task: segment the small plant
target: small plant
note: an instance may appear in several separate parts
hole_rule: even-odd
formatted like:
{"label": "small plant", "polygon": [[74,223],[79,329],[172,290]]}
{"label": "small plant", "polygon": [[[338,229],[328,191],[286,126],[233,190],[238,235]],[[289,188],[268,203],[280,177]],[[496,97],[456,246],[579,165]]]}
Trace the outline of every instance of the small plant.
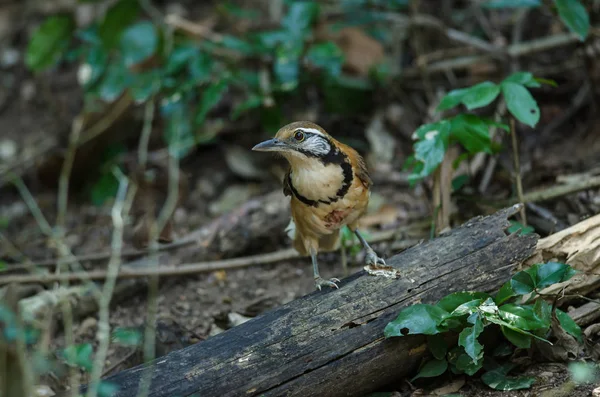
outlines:
{"label": "small plant", "polygon": [[[553,0],[554,6],[561,20],[567,27],[571,31],[579,36],[582,41],[587,37],[590,27],[590,19],[585,6],[580,0]],[[488,0],[481,3],[482,7],[491,9],[496,8],[535,8],[542,7],[544,1],[540,0]]]}
{"label": "small plant", "polygon": [[[384,332],[386,338],[418,334],[427,335],[429,349],[433,357],[423,365],[413,379],[438,376],[449,370],[456,374],[474,375],[483,369],[482,381],[491,388],[501,390],[512,390],[530,387],[534,378],[507,376],[515,364],[510,363],[502,364],[496,363],[497,359],[511,354],[514,348],[529,349],[533,340],[550,343],[546,338],[550,329],[553,314],[551,305],[539,296],[539,291],[551,285],[568,280],[577,272],[568,265],[555,262],[541,263],[517,273],[502,287],[494,297],[482,292],[455,292],[443,298],[436,304],[416,304],[403,309],[394,320],[386,325]],[[499,345],[493,352],[491,357],[484,356],[484,347],[478,339],[485,328],[490,326],[498,326],[508,343]],[[561,327],[570,335],[582,343],[582,332],[578,325],[563,311],[555,308],[555,313]],[[455,332],[459,334],[457,346],[450,349],[442,335],[448,332]]]}
{"label": "small plant", "polygon": [[[408,158],[404,168],[411,168],[410,182],[414,183],[432,174],[442,162],[450,145],[459,144],[467,150],[467,156],[482,152],[492,154],[497,152],[501,148],[492,141],[489,131],[490,127],[496,127],[509,132],[509,126],[504,123],[498,123],[492,120],[472,114],[462,113],[438,122],[421,125],[414,133],[414,155]],[[537,78],[528,72],[516,72],[507,77],[499,84],[487,81],[475,85],[471,87],[452,90],[444,97],[438,106],[437,110],[447,110],[463,104],[469,111],[490,105],[502,93],[509,112],[518,120],[529,126],[533,127],[538,123],[540,116],[539,106],[527,88],[539,87],[543,84],[556,85],[553,81]],[[467,158],[461,155],[455,162],[454,167]]]}

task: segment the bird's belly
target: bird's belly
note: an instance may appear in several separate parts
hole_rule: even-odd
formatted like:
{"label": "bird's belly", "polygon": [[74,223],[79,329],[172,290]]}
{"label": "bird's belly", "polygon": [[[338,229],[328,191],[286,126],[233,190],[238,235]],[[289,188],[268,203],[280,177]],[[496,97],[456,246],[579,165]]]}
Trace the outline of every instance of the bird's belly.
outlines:
{"label": "bird's belly", "polygon": [[319,229],[320,234],[329,234],[339,229],[348,224],[352,223],[358,219],[362,212],[353,205],[349,205],[342,203],[346,200],[341,200],[342,202],[333,204],[320,206],[315,213],[315,225],[317,229]]}
{"label": "bird's belly", "polygon": [[292,199],[292,215],[296,223],[305,235],[310,235],[317,237],[332,234],[344,226],[356,222],[364,213],[368,204],[369,191],[360,185],[352,187],[346,196],[332,203],[320,203],[315,207],[306,205],[295,198]]}

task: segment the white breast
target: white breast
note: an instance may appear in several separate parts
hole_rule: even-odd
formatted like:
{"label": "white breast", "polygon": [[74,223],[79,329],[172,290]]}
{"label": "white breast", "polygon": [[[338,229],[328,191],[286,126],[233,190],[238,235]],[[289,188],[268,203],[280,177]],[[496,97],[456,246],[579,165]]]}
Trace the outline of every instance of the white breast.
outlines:
{"label": "white breast", "polygon": [[316,159],[304,162],[301,167],[294,167],[291,175],[292,183],[299,194],[311,200],[324,200],[335,197],[337,192],[343,184],[344,178],[342,170],[340,166],[335,164],[323,165],[319,160]]}

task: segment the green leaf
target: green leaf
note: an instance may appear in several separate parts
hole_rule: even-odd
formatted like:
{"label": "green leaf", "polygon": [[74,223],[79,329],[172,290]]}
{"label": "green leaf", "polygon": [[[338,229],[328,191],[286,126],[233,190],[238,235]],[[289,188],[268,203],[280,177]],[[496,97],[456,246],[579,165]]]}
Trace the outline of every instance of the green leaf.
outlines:
{"label": "green leaf", "polygon": [[525,349],[529,349],[531,346],[532,337],[531,336],[514,330],[506,326],[501,326],[501,330],[506,339],[514,345],[519,348]]}
{"label": "green leaf", "polygon": [[496,295],[494,299],[495,303],[499,305],[503,303],[509,299],[517,295],[514,291],[511,286],[511,281],[506,281],[500,289]]}
{"label": "green leaf", "polygon": [[494,101],[500,92],[500,87],[494,83],[489,81],[486,81],[470,87],[450,91],[442,100],[438,106],[437,110],[446,110],[455,107],[461,103],[465,105],[469,111],[471,110],[489,105],[490,103]]}
{"label": "green leaf", "polygon": [[102,46],[96,46],[89,48],[85,57],[85,67],[89,67],[89,73],[83,83],[84,88],[88,89],[96,84],[100,79],[105,72],[107,68],[108,60],[108,54]]}
{"label": "green leaf", "polygon": [[222,47],[234,51],[246,56],[252,55],[257,52],[254,46],[248,42],[237,37],[230,35],[221,35],[221,40],[217,43]]}
{"label": "green leaf", "polygon": [[486,372],[481,376],[481,380],[492,389],[506,391],[524,389],[530,388],[535,381],[535,377],[527,377],[523,376],[519,377],[508,377],[507,375],[512,368],[514,368],[514,364],[506,364],[493,370]]}
{"label": "green leaf", "polygon": [[185,43],[183,44],[176,45],[167,58],[165,66],[165,74],[171,75],[175,74],[181,71],[193,58],[198,56],[200,52],[199,48],[190,43]]}
{"label": "green leaf", "polygon": [[134,80],[133,74],[122,64],[115,62],[110,62],[103,77],[98,86],[98,94],[103,101],[111,102],[117,99],[125,90],[131,86]]}
{"label": "green leaf", "polygon": [[385,337],[400,336],[415,334],[419,334],[434,335],[447,330],[441,324],[450,314],[437,306],[426,304],[416,304],[402,309],[396,319],[387,324],[384,330]]}
{"label": "green leaf", "polygon": [[546,330],[550,328],[551,322],[552,309],[549,303],[542,299],[537,299],[533,306],[533,310],[537,318],[542,325],[542,329]]}
{"label": "green leaf", "polygon": [[504,342],[502,342],[494,349],[493,354],[494,357],[503,357],[510,356],[513,352],[514,348],[508,343]]}
{"label": "green leaf", "polygon": [[46,19],[33,34],[31,40],[29,41],[25,55],[25,63],[29,69],[38,72],[54,65],[59,61],[66,51],[75,28],[75,21],[71,15],[56,15]]}
{"label": "green leaf", "polygon": [[532,331],[540,329],[547,329],[550,322],[546,323],[545,319],[539,318],[537,314],[536,314],[532,305],[517,305],[509,303],[499,307],[499,313],[500,317],[510,324],[522,330]]}
{"label": "green leaf", "polygon": [[512,277],[510,281],[510,285],[515,294],[520,295],[525,295],[530,293],[534,291],[536,287],[535,280],[527,270],[524,270],[517,273]]}
{"label": "green leaf", "polygon": [[465,91],[461,100],[468,110],[472,110],[478,108],[486,106],[493,102],[500,93],[500,87],[494,83],[487,81],[474,85]]}
{"label": "green leaf", "polygon": [[480,370],[483,366],[483,359],[478,360],[474,362],[469,355],[465,353],[461,353],[458,357],[456,361],[456,368],[463,373],[468,374],[466,375],[472,376]]}
{"label": "green leaf", "polygon": [[287,13],[282,21],[282,27],[294,36],[297,37],[305,34],[316,20],[319,13],[319,2],[302,0],[304,1],[295,1],[290,4]]}
{"label": "green leaf", "polygon": [[120,0],[107,11],[103,20],[99,27],[99,35],[105,48],[108,50],[116,47],[121,37],[122,32],[137,19],[140,9],[139,5],[137,0]]}
{"label": "green leaf", "polygon": [[214,66],[214,62],[212,58],[202,52],[197,52],[190,60],[188,64],[188,73],[189,73],[191,82],[198,84],[207,82],[211,80],[211,72]]}
{"label": "green leaf", "polygon": [[159,70],[151,70],[149,71],[140,73],[134,76],[134,80],[131,89],[131,93],[133,98],[136,103],[141,103],[147,101],[152,96],[158,93],[161,88],[161,79]]}
{"label": "green leaf", "polygon": [[579,0],[553,0],[556,6],[561,19],[570,30],[578,35],[579,35],[581,41],[585,40],[589,32],[590,26],[590,19],[585,7]]}
{"label": "green leaf", "polygon": [[141,333],[138,329],[132,328],[118,327],[113,331],[112,335],[112,339],[116,342],[121,345],[128,346],[140,346],[143,338]]}
{"label": "green leaf", "polygon": [[494,9],[501,8],[533,8],[542,6],[541,0],[489,0],[481,3],[481,6],[485,8],[490,8]]}
{"label": "green leaf", "polygon": [[539,87],[540,83],[535,79],[532,73],[528,72],[515,72],[503,80],[505,82],[510,82],[531,87]]}
{"label": "green leaf", "polygon": [[444,359],[440,360],[434,359],[425,363],[421,368],[417,374],[410,380],[413,381],[419,378],[426,378],[435,377],[443,374],[447,370],[448,366],[448,362]]}
{"label": "green leaf", "polygon": [[468,174],[463,174],[457,176],[453,178],[451,185],[452,185],[452,191],[456,192],[457,191],[458,191],[469,182],[470,178]]}
{"label": "green leaf", "polygon": [[472,360],[470,356],[466,354],[463,348],[459,346],[456,346],[448,352],[448,361],[450,365],[453,372],[458,374],[465,373],[471,376],[478,372],[482,368],[484,359],[480,359],[475,362]]}
{"label": "green leaf", "polygon": [[562,263],[554,262],[549,262],[542,264],[537,264],[533,266],[536,271],[536,288],[541,289],[557,283],[560,283],[568,280],[574,276],[577,272],[570,266]]}
{"label": "green leaf", "polygon": [[88,371],[92,371],[92,358],[93,348],[90,343],[82,343],[84,344],[72,345],[69,346],[63,350],[63,356],[65,360],[69,365],[81,367]]}
{"label": "green leaf", "polygon": [[414,146],[415,158],[424,164],[424,166],[420,176],[427,176],[434,172],[435,170],[443,160],[448,146],[451,123],[445,120],[437,123],[423,125],[416,130],[415,135],[420,139]]}
{"label": "green leaf", "polygon": [[302,52],[302,42],[298,42],[291,40],[276,48],[275,56],[275,60],[273,64],[273,70],[278,90],[285,91],[290,91],[296,88],[298,85],[300,70],[300,59]]}
{"label": "green leaf", "polygon": [[111,397],[117,393],[119,391],[120,387],[118,384],[106,381],[101,381],[98,387],[97,393],[98,397]]}
{"label": "green leaf", "polygon": [[511,226],[506,230],[510,233],[514,233],[519,232],[519,235],[525,235],[533,233],[536,230],[532,227],[530,226],[525,226],[519,222],[518,221],[510,220],[510,222]]}
{"label": "green leaf", "polygon": [[447,351],[448,347],[446,342],[441,335],[437,334],[438,335],[427,335],[427,342],[429,350],[436,359],[441,360],[446,356]]}
{"label": "green leaf", "polygon": [[139,63],[151,57],[157,51],[159,40],[155,26],[150,21],[142,21],[131,26],[124,31],[120,40],[120,48],[122,57],[126,66],[130,67]]}
{"label": "green leaf", "polygon": [[5,271],[7,268],[7,263],[5,261],[1,260],[0,261],[0,271]]}
{"label": "green leaf", "polygon": [[436,306],[437,306],[449,313],[451,313],[460,306],[468,302],[477,301],[481,301],[490,297],[488,294],[482,292],[462,291],[452,293],[446,296],[439,301]]}
{"label": "green leaf", "polygon": [[463,88],[459,89],[452,90],[443,97],[438,106],[436,110],[447,110],[452,108],[460,104],[464,95],[468,88]]}
{"label": "green leaf", "polygon": [[105,172],[100,176],[99,180],[94,183],[91,190],[91,200],[93,205],[97,206],[101,206],[107,200],[116,196],[119,185],[118,179],[114,176],[112,172]]}
{"label": "green leaf", "polygon": [[563,311],[559,309],[555,309],[556,316],[562,328],[569,334],[575,338],[581,343],[583,343],[582,331],[580,327],[568,314]]}
{"label": "green leaf", "polygon": [[511,82],[503,82],[501,85],[503,94],[506,102],[507,108],[514,117],[523,123],[533,128],[538,122],[540,118],[540,111],[537,103],[528,90],[522,85]]}
{"label": "green leaf", "polygon": [[482,152],[493,154],[488,124],[482,119],[475,115],[467,114],[461,114],[451,119],[451,136],[455,138],[472,154]]}
{"label": "green leaf", "polygon": [[247,98],[233,109],[231,116],[232,120],[236,120],[240,115],[249,110],[262,106],[263,102],[263,98],[259,95],[251,93]]}
{"label": "green leaf", "polygon": [[474,313],[469,319],[469,322],[474,326],[465,328],[459,335],[458,345],[463,347],[465,351],[471,358],[474,363],[475,363],[483,357],[483,347],[477,339],[483,330],[484,326],[478,313]]}
{"label": "green leaf", "polygon": [[195,124],[198,126],[203,124],[205,120],[207,115],[210,111],[213,108],[220,102],[224,94],[227,90],[229,86],[228,80],[222,79],[206,87],[202,93],[202,97],[195,117]]}
{"label": "green leaf", "polygon": [[164,136],[165,142],[167,143],[169,152],[176,158],[181,158],[188,154],[195,144],[194,134],[192,128],[192,120],[188,102],[182,98],[181,94],[176,94],[165,99],[161,105],[161,114],[166,121]]}
{"label": "green leaf", "polygon": [[549,85],[553,87],[558,87],[558,85],[555,80],[540,78],[535,78],[535,79],[538,83],[543,84]]}
{"label": "green leaf", "polygon": [[324,43],[314,44],[309,48],[306,57],[306,61],[316,67],[322,69],[330,76],[338,76],[341,72],[344,61],[344,52],[334,43],[329,41]]}

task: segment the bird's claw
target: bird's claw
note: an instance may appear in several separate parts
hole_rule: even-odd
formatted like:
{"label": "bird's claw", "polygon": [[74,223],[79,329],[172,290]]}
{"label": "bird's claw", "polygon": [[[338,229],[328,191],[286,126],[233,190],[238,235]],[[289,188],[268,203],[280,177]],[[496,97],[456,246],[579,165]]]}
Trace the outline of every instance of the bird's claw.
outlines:
{"label": "bird's claw", "polygon": [[321,290],[322,285],[323,286],[327,286],[333,288],[339,289],[339,288],[336,283],[336,282],[340,282],[340,280],[336,278],[331,278],[330,280],[326,280],[320,277],[315,277],[315,285],[318,290]]}
{"label": "bird's claw", "polygon": [[381,265],[386,266],[386,264],[383,258],[379,257],[373,250],[369,250],[366,254],[365,261],[367,265]]}

